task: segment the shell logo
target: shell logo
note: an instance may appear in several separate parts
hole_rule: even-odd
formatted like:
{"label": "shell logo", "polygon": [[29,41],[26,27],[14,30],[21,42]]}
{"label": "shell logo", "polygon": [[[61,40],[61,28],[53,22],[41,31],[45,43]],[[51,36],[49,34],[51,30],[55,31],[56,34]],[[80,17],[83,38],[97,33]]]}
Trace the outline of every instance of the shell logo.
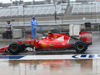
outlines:
{"label": "shell logo", "polygon": [[46,47],[48,45],[46,43],[42,43],[41,45],[42,47]]}
{"label": "shell logo", "polygon": [[49,47],[53,47],[53,43],[48,44],[51,46]]}

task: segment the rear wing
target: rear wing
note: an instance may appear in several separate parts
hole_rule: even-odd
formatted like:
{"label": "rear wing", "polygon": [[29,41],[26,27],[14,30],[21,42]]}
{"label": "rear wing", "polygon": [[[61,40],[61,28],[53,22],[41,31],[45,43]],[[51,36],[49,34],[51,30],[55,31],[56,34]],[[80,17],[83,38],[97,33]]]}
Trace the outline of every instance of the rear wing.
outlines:
{"label": "rear wing", "polygon": [[92,32],[80,32],[79,31],[80,39],[86,43],[86,44],[91,43],[92,43]]}

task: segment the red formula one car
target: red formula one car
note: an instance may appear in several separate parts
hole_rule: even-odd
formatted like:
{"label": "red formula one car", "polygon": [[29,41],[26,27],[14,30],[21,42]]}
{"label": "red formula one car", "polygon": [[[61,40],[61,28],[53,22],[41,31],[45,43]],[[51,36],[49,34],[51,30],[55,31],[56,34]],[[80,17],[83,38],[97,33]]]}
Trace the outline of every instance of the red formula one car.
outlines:
{"label": "red formula one car", "polygon": [[73,48],[77,51],[75,52],[81,53],[85,52],[87,49],[90,43],[91,45],[92,43],[92,33],[90,32],[80,32],[79,34],[79,38],[77,38],[70,36],[66,34],[61,33],[57,33],[51,34],[53,33],[48,33],[48,37],[46,37],[41,40],[36,39],[32,40],[28,40],[22,41],[21,40],[16,42],[11,43],[9,46],[7,46],[0,48],[0,52],[5,52],[7,51],[11,53],[12,54],[17,54],[22,51],[26,49],[27,47],[31,47],[32,48],[36,51],[52,50],[54,49],[55,50],[62,50],[67,48],[70,49],[68,48]]}

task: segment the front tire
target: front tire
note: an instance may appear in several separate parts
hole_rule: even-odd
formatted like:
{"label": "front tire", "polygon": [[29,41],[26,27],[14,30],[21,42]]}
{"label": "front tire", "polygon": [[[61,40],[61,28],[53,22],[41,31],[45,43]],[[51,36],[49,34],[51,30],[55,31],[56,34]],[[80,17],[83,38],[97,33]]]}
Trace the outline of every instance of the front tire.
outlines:
{"label": "front tire", "polygon": [[19,53],[20,49],[20,45],[18,43],[14,42],[15,43],[11,43],[8,48],[8,51],[12,54],[14,55]]}
{"label": "front tire", "polygon": [[75,49],[77,53],[84,53],[87,49],[86,43],[82,41],[77,41],[74,46]]}

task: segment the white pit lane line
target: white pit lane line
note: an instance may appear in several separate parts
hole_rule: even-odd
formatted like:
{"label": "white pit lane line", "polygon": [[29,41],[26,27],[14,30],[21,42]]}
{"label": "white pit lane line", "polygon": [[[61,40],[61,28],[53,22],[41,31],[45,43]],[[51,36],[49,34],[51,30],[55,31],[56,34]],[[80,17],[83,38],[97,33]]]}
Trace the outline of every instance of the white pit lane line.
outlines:
{"label": "white pit lane line", "polygon": [[56,60],[69,59],[100,59],[100,54],[74,54],[76,55],[72,54],[74,55],[32,55],[20,56],[16,55],[15,57],[15,55],[9,56],[0,56],[0,60]]}
{"label": "white pit lane line", "polygon": [[60,59],[100,59],[100,54],[78,54],[74,55],[28,55],[21,58],[18,60],[47,60]]}

